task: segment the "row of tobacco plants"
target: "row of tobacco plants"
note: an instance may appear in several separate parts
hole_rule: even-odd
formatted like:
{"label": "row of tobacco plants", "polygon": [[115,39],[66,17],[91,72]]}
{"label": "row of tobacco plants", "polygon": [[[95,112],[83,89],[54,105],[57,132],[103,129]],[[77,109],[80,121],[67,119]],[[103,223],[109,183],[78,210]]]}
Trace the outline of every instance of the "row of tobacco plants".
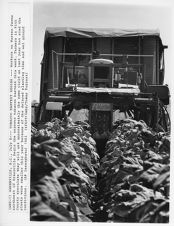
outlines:
{"label": "row of tobacco plants", "polygon": [[70,222],[79,221],[91,221],[90,217],[94,214],[91,208],[90,209],[93,196],[96,192],[97,170],[99,167],[99,157],[96,150],[95,143],[89,132],[89,126],[87,123],[79,122],[73,123],[70,118],[63,119],[65,120],[54,119],[50,122],[41,125],[36,127],[32,126],[31,147],[31,186],[30,209],[30,219],[33,221],[66,221]]}
{"label": "row of tobacco plants", "polygon": [[69,221],[126,222],[142,222],[167,223],[169,220],[169,210],[170,148],[170,140],[166,133],[157,133],[153,131],[143,122],[139,122],[130,119],[117,121],[107,143],[105,149],[104,156],[100,160],[96,148],[96,144],[90,133],[90,128],[88,124],[83,122],[75,122],[74,124],[70,118],[65,118],[64,120],[54,119],[50,122],[36,126],[32,126],[31,147],[31,192],[30,215],[31,220],[36,221]]}
{"label": "row of tobacco plants", "polygon": [[101,159],[98,174],[99,179],[98,183],[99,193],[98,202],[93,206],[97,215],[96,221],[119,222],[130,222],[153,223],[165,223],[169,222],[169,195],[170,173],[170,139],[167,133],[156,133],[143,122],[142,121],[138,122],[134,120],[129,119],[117,121],[114,126],[114,129],[109,140],[106,145],[105,156]]}

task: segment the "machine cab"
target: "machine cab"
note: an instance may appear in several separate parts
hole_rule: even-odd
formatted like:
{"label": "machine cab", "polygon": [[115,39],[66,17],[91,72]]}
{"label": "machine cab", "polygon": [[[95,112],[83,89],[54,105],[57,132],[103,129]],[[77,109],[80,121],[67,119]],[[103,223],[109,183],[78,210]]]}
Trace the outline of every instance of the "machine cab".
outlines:
{"label": "machine cab", "polygon": [[90,77],[89,75],[90,81],[90,87],[94,87],[98,88],[103,87],[109,88],[113,87],[113,76],[114,64],[112,60],[104,59],[91,59],[89,63],[89,67]]}

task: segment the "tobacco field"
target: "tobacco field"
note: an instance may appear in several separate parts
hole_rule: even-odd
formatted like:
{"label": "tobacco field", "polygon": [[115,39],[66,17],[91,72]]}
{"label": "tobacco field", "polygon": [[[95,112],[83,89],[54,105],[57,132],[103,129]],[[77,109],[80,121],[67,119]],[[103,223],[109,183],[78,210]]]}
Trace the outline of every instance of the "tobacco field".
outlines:
{"label": "tobacco field", "polygon": [[30,219],[33,221],[54,221],[77,222],[130,222],[153,223],[165,223],[169,222],[169,204],[170,182],[170,138],[169,134],[161,132],[155,132],[142,121],[137,121],[130,119],[120,120],[116,121],[109,139],[106,144],[103,158],[99,156],[95,141],[90,134],[90,127],[87,123],[78,121],[73,123],[70,117],[61,120],[55,118],[50,122],[36,126],[32,125],[31,130],[31,184],[30,207]]}

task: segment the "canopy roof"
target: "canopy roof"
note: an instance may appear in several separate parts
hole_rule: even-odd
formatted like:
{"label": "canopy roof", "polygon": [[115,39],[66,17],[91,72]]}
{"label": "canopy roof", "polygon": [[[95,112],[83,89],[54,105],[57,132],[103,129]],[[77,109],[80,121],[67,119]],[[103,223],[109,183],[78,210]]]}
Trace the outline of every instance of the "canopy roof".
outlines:
{"label": "canopy roof", "polygon": [[49,38],[50,37],[59,37],[86,38],[106,37],[123,37],[142,36],[160,36],[159,30],[157,29],[152,30],[148,29],[122,29],[102,28],[81,28],[61,27],[48,27],[46,30],[45,35],[45,39]]}

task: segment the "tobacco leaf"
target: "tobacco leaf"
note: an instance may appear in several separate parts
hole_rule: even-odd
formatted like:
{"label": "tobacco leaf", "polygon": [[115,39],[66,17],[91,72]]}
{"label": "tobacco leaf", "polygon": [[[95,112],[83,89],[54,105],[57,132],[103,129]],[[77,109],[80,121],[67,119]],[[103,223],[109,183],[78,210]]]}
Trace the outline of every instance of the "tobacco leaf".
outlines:
{"label": "tobacco leaf", "polygon": [[42,201],[42,197],[41,196],[36,190],[32,189],[31,191],[30,204],[30,220],[33,221],[72,221],[71,217],[69,215],[67,218],[67,212],[63,211],[65,212],[60,213],[54,210],[48,205]]}
{"label": "tobacco leaf", "polygon": [[31,157],[31,180],[33,181],[38,180],[43,177],[43,176],[48,175],[53,171],[56,169],[57,169],[57,167],[51,159],[47,158],[43,155],[36,152],[32,152]]}

